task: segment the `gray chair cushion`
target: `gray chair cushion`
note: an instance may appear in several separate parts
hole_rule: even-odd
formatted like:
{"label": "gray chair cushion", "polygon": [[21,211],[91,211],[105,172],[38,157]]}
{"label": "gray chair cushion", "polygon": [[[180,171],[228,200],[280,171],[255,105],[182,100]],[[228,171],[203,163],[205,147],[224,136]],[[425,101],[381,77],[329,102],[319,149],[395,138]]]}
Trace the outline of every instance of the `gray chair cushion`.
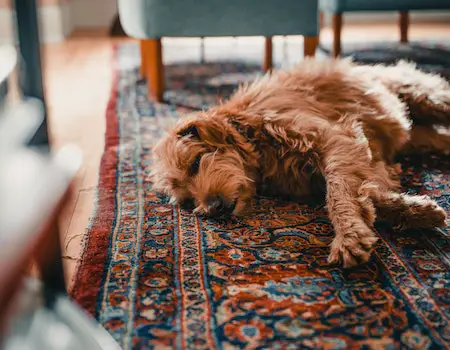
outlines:
{"label": "gray chair cushion", "polygon": [[119,15],[125,31],[128,35],[137,38],[184,37],[215,36],[256,36],[295,35],[316,36],[318,32],[318,0],[207,0],[203,1],[193,0],[118,0]]}

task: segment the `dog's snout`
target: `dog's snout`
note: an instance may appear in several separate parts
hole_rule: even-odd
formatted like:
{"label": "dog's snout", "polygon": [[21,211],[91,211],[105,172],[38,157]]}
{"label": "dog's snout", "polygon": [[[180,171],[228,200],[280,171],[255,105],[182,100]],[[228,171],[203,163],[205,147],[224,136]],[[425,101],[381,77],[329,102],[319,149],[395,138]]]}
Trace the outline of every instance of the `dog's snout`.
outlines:
{"label": "dog's snout", "polygon": [[224,214],[225,208],[226,206],[222,197],[216,196],[217,197],[212,197],[207,200],[208,208],[211,215],[220,215]]}
{"label": "dog's snout", "polygon": [[218,216],[229,215],[233,212],[234,208],[234,204],[232,204],[228,203],[225,199],[219,196],[215,196],[217,197],[212,197],[207,200],[208,207],[210,215],[214,216]]}

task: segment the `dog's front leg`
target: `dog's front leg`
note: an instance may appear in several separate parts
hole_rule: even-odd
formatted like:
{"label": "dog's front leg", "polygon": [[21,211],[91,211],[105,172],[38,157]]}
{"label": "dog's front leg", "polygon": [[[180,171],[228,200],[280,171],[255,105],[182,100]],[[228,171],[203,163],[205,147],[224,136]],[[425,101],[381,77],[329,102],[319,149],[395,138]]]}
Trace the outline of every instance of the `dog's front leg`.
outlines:
{"label": "dog's front leg", "polygon": [[375,233],[363,215],[363,211],[369,211],[372,216],[372,205],[369,203],[364,203],[367,199],[361,200],[351,184],[348,180],[343,178],[344,174],[340,175],[336,173],[328,176],[327,183],[327,207],[330,219],[335,229],[335,237],[332,242],[331,247],[331,251],[328,260],[331,263],[342,263],[345,268],[354,266],[368,261],[373,245],[377,240]]}
{"label": "dog's front leg", "polygon": [[373,244],[378,240],[372,228],[375,220],[376,214],[373,202],[369,195],[368,189],[379,187],[376,183],[370,180],[373,176],[372,160],[368,142],[361,129],[352,123],[337,125],[326,124],[322,121],[316,124],[315,120],[306,122],[302,118],[302,123],[297,127],[291,124],[287,127],[273,124],[266,125],[266,133],[280,145],[289,149],[297,149],[300,154],[310,151],[319,154],[319,167],[326,181],[327,193],[327,206],[330,218],[335,230],[335,238],[331,245],[331,252],[328,259],[330,263],[342,263],[344,267],[350,267],[368,261]]}
{"label": "dog's front leg", "polygon": [[332,131],[324,134],[321,150],[321,163],[322,171],[326,181],[327,193],[327,207],[330,219],[335,229],[335,237],[331,244],[331,251],[328,259],[329,263],[339,263],[346,267],[351,267],[368,261],[374,244],[378,239],[372,228],[376,216],[373,201],[360,190],[371,186],[370,177],[371,157],[368,151],[368,145],[360,142],[345,134]]}

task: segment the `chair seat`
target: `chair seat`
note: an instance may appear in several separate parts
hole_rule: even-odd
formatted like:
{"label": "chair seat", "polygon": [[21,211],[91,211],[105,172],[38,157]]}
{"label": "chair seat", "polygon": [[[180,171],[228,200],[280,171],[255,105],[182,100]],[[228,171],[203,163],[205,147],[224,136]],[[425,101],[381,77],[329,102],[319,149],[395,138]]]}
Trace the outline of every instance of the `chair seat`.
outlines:
{"label": "chair seat", "polygon": [[305,37],[304,44],[304,56],[314,56],[316,49],[319,30],[318,11],[318,0],[284,0],[280,1],[270,0],[207,0],[203,1],[193,0],[118,0],[118,7],[120,19],[124,30],[129,36],[140,39],[141,53],[141,75],[147,78],[148,91],[150,96],[158,101],[162,100],[164,88],[164,69],[161,38],[166,37],[206,37],[229,36],[265,36],[265,53],[263,70],[271,70],[273,53],[272,36],[281,35],[301,35]]}
{"label": "chair seat", "polygon": [[319,7],[321,11],[328,13],[337,13],[363,11],[397,11],[420,10],[433,10],[450,9],[450,0],[319,0]]}
{"label": "chair seat", "polygon": [[272,0],[229,0],[225,1],[213,0],[204,1],[186,0],[119,0],[118,5],[121,22],[125,31],[129,36],[141,39],[151,38],[172,37],[230,36],[258,36],[295,35],[316,36],[318,32],[318,0],[283,0],[282,3]]}

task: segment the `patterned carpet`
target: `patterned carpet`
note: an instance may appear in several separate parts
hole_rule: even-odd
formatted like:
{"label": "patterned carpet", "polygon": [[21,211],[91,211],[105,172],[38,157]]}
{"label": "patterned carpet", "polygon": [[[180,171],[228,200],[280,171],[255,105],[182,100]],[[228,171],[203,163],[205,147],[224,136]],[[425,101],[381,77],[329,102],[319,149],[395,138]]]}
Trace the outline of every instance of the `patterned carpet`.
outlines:
{"label": "patterned carpet", "polygon": [[[101,164],[97,207],[90,226],[72,293],[77,302],[96,318],[114,337],[124,349],[230,349],[249,348],[296,349],[395,348],[436,349],[450,347],[450,230],[418,231],[399,234],[386,227],[378,227],[380,239],[372,260],[366,265],[350,270],[329,266],[325,261],[333,233],[324,208],[265,198],[258,198],[259,205],[255,214],[242,221],[217,222],[198,217],[168,204],[167,199],[153,192],[147,176],[151,149],[155,141],[185,107],[148,102],[146,95],[146,85],[138,77],[139,54],[134,44],[118,46],[115,63],[116,77],[107,111],[106,147]],[[234,79],[241,79],[243,73],[255,73],[258,67],[232,63],[211,63],[206,65],[182,64],[168,67],[169,90],[165,97],[182,105],[199,107],[214,103],[218,96],[230,94]],[[410,193],[428,193],[450,212],[450,157],[429,156],[403,159],[403,185]]]}

